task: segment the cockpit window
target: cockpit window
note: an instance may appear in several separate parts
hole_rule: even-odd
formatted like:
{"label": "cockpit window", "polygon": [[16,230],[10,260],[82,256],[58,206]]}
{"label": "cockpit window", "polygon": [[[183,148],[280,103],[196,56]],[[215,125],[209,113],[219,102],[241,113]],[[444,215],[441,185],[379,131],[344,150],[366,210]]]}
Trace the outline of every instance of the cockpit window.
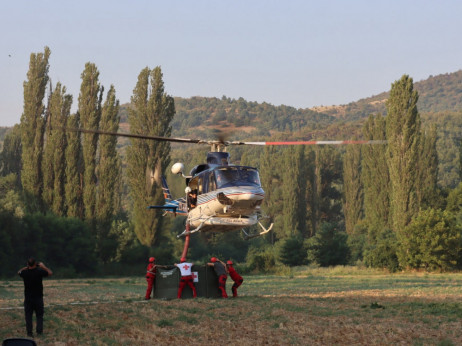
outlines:
{"label": "cockpit window", "polygon": [[215,171],[216,177],[217,188],[222,188],[232,186],[260,186],[260,181],[258,171],[255,169],[244,167],[222,167],[224,168],[219,168]]}

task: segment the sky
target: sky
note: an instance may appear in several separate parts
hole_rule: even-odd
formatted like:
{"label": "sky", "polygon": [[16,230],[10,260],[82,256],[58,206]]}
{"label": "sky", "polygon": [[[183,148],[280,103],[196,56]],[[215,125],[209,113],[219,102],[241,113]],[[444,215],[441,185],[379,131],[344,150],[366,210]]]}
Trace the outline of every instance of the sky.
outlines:
{"label": "sky", "polygon": [[74,98],[72,111],[76,111],[82,74],[86,62],[95,63],[100,73],[100,82],[107,90],[113,84],[121,104],[129,102],[139,74],[143,68],[161,66],[166,90],[169,95],[188,98],[193,96],[242,98],[252,101],[303,108],[345,104],[389,90],[392,83],[404,74],[410,75],[416,82],[438,74],[455,72],[462,68],[462,47],[460,43],[462,2],[457,0],[284,0],[196,0],[192,1],[168,0],[81,0],[77,1],[55,0],[4,0],[0,4],[0,126],[12,126],[19,123],[23,108],[23,83],[26,79],[30,55],[44,51],[45,45],[51,49],[49,76],[54,86],[59,81]]}

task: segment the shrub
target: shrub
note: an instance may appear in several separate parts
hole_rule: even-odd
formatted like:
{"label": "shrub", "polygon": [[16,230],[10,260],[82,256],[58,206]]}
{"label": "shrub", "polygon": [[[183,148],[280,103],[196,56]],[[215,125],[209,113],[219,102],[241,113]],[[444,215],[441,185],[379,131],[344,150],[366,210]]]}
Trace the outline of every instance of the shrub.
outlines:
{"label": "shrub", "polygon": [[317,263],[322,266],[341,265],[347,264],[348,261],[349,251],[347,244],[347,234],[343,231],[338,229],[337,223],[323,223],[315,236],[307,240],[308,257],[308,261]]}
{"label": "shrub", "polygon": [[284,243],[283,244],[279,252],[279,258],[282,263],[291,267],[306,264],[307,256],[306,250],[303,244],[303,240],[298,237],[292,237],[284,240],[280,240]]}
{"label": "shrub", "polygon": [[267,273],[275,269],[276,261],[277,258],[275,249],[273,247],[269,247],[259,248],[254,247],[250,248],[246,258],[246,260],[248,267],[248,271],[259,272]]}
{"label": "shrub", "polygon": [[399,266],[398,259],[396,254],[397,246],[397,242],[395,233],[389,229],[385,229],[378,233],[377,237],[372,244],[370,239],[369,242],[371,242],[367,245],[364,254],[364,261],[366,265],[371,267],[378,268],[387,268],[389,271],[394,272],[398,270]]}
{"label": "shrub", "polygon": [[454,215],[447,211],[428,209],[420,212],[414,220],[405,228],[403,233],[399,235],[398,259],[401,267],[418,268],[423,268],[433,270],[448,270],[456,268],[461,251],[461,228],[456,222]]}

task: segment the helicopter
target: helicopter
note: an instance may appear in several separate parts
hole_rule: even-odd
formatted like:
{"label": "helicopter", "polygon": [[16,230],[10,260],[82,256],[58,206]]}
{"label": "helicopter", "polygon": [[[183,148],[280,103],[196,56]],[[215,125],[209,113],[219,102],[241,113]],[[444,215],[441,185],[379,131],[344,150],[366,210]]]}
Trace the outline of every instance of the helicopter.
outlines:
{"label": "helicopter", "polygon": [[[66,129],[71,131],[149,140],[210,145],[211,149],[206,158],[206,162],[195,166],[188,175],[184,175],[184,164],[179,162],[174,164],[171,168],[171,172],[176,175],[181,175],[185,180],[185,195],[175,200],[172,196],[165,177],[162,175],[162,187],[165,201],[165,205],[155,205],[146,207],[150,209],[162,209],[167,214],[181,215],[186,217],[185,230],[176,237],[186,237],[185,246],[182,257],[186,257],[190,235],[199,232],[224,232],[242,230],[246,240],[261,236],[271,231],[273,223],[266,229],[260,221],[265,217],[262,212],[261,206],[265,197],[265,193],[261,185],[258,168],[248,166],[235,165],[230,162],[230,155],[226,150],[227,146],[241,145],[270,146],[309,145],[383,144],[387,141],[381,140],[314,141],[250,142],[215,140],[204,140],[144,135],[83,129]],[[256,233],[250,234],[245,229],[258,224],[261,230]]]}
{"label": "helicopter", "polygon": [[[266,229],[259,220],[266,217],[262,214],[261,207],[265,194],[260,182],[258,169],[254,167],[230,164],[230,154],[225,151],[227,146],[234,145],[339,145],[352,144],[376,144],[384,141],[315,141],[269,142],[229,142],[221,140],[219,141],[206,141],[212,146],[212,150],[207,155],[205,164],[199,164],[192,169],[189,176],[184,175],[184,164],[177,162],[171,168],[171,173],[183,176],[186,180],[186,187],[185,192],[187,196],[174,200],[171,195],[164,176],[162,182],[166,204],[162,206],[149,206],[148,208],[164,209],[169,213],[175,213],[187,216],[187,223],[195,229],[183,231],[178,237],[199,232],[226,232],[240,229],[244,234],[244,239],[248,240],[266,234],[271,231],[273,223]],[[257,224],[262,231],[255,234],[248,234],[245,229]]]}
{"label": "helicopter", "polygon": [[[260,208],[266,194],[261,185],[258,171],[255,167],[235,165],[230,163],[230,156],[228,152],[218,151],[212,151],[207,154],[206,163],[195,166],[188,176],[184,175],[184,164],[177,162],[171,168],[172,173],[182,175],[186,180],[185,197],[174,200],[171,195],[165,177],[161,178],[166,202],[164,206],[149,206],[148,208],[164,209],[169,213],[174,213],[187,216],[187,223],[195,229],[182,232],[178,237],[199,232],[224,232],[242,229],[245,235],[245,240],[268,233],[272,228],[272,224],[266,229],[259,220],[263,217]],[[262,232],[250,236],[244,229],[256,224],[261,227]]]}

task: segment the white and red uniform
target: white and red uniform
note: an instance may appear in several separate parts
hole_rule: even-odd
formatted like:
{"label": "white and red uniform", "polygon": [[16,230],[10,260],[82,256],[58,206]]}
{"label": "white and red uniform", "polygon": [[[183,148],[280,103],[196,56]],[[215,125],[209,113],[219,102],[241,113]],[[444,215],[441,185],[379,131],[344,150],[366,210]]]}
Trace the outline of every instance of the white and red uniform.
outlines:
{"label": "white and red uniform", "polygon": [[182,294],[183,288],[187,285],[192,289],[194,298],[197,297],[197,293],[193,281],[192,271],[191,271],[193,264],[188,262],[182,262],[184,263],[176,264],[176,266],[180,269],[181,275],[180,282],[177,296],[180,300]]}

